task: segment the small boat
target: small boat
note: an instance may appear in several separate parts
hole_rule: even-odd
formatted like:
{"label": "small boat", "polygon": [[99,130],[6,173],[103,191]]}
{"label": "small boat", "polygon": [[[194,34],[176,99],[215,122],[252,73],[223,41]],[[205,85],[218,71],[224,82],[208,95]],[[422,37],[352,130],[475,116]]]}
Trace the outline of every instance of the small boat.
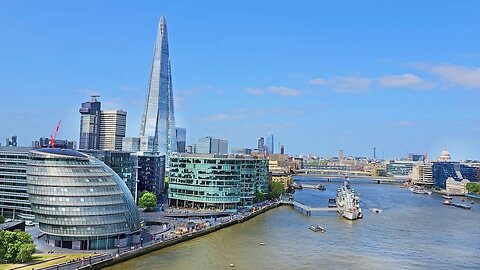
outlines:
{"label": "small boat", "polygon": [[451,200],[453,198],[450,196],[446,195],[442,195],[443,198],[447,200]]}
{"label": "small boat", "polygon": [[381,213],[383,210],[382,209],[374,208],[369,209],[373,212],[377,213]]}
{"label": "small boat", "polygon": [[465,201],[463,197],[461,200],[463,203]]}
{"label": "small boat", "polygon": [[460,208],[469,210],[470,208],[471,210],[471,207],[467,205],[463,204],[453,204],[454,206]]}
{"label": "small boat", "polygon": [[323,185],[319,184],[317,187],[318,190],[326,190],[326,187]]}
{"label": "small boat", "polygon": [[474,201],[473,200],[469,203],[474,204]]}
{"label": "small boat", "polygon": [[446,200],[441,204],[448,205],[452,205],[452,202],[448,200]]}
{"label": "small boat", "polygon": [[312,225],[308,228],[311,230],[315,232],[322,232],[322,233],[326,232],[326,229],[319,225]]}

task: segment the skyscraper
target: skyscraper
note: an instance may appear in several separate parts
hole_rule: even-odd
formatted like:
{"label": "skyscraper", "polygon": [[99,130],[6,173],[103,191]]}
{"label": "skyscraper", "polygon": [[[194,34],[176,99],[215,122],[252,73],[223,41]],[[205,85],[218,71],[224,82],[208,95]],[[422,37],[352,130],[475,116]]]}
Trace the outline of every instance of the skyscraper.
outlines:
{"label": "skyscraper", "polygon": [[126,120],[127,112],[120,110],[102,110],[100,119],[99,140],[99,150],[122,150],[122,141],[125,136],[126,132]]}
{"label": "skyscraper", "polygon": [[158,152],[162,155],[166,155],[168,167],[169,156],[172,152],[176,152],[175,123],[172,84],[169,52],[166,20],[163,15],[159,21],[157,36],[154,47],[153,58],[150,79],[140,131],[140,137],[153,137],[153,143],[151,151]]}
{"label": "skyscraper", "polygon": [[186,129],[184,128],[177,127],[176,130],[176,136],[177,152],[180,153],[185,153],[186,145]]}
{"label": "skyscraper", "polygon": [[99,135],[100,125],[101,103],[96,99],[100,96],[91,96],[91,101],[82,103],[81,107],[79,111],[81,115],[80,132],[80,138],[79,149],[92,149],[94,150],[99,149]]}
{"label": "skyscraper", "polygon": [[260,151],[264,151],[265,149],[265,142],[264,137],[261,137],[257,138],[257,149]]}
{"label": "skyscraper", "polygon": [[274,139],[273,135],[269,135],[267,138],[266,143],[266,150],[268,154],[274,154]]}

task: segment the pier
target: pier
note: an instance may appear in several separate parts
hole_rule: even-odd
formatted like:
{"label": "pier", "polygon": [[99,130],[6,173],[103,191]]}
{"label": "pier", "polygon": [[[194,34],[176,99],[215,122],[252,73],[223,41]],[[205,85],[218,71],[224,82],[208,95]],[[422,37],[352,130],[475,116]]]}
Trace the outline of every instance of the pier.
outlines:
{"label": "pier", "polygon": [[282,200],[280,203],[284,205],[290,205],[302,213],[307,215],[311,215],[312,212],[337,212],[339,209],[336,207],[311,207],[300,202],[293,200]]}

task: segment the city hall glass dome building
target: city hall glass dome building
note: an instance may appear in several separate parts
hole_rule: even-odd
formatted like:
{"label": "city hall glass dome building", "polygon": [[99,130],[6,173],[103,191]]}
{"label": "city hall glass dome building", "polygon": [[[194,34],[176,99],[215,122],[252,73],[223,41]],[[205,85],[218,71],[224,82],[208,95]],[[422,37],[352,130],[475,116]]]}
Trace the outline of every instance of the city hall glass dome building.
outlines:
{"label": "city hall glass dome building", "polygon": [[101,249],[122,247],[138,241],[140,225],[139,214],[133,198],[123,180],[110,168],[95,158],[74,150],[51,148],[45,148],[30,151],[27,166],[27,189],[33,212],[40,229],[44,233],[49,244],[64,248],[81,249]]}

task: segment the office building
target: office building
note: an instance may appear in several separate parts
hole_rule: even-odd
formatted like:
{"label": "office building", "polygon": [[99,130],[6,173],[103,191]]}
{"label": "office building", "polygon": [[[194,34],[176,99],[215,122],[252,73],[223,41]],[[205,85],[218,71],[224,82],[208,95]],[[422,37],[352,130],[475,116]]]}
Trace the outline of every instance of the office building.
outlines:
{"label": "office building", "polygon": [[410,174],[414,165],[418,164],[418,162],[408,161],[398,160],[394,160],[396,161],[390,161],[386,166],[386,170],[390,175],[397,176],[406,176]]}
{"label": "office building", "polygon": [[131,194],[124,182],[113,170],[97,159],[82,153],[70,149],[45,148],[30,151],[27,169],[27,189],[35,218],[39,223],[39,230],[45,234],[45,241],[54,246],[81,250],[100,249],[123,247],[133,243],[138,242],[140,226],[139,214]]}
{"label": "office building", "polygon": [[136,163],[138,176],[137,177],[138,185],[136,189],[138,193],[133,193],[136,198],[140,193],[144,191],[148,191],[156,195],[159,202],[161,197],[164,192],[165,184],[166,158],[164,155],[159,155],[158,152],[140,152],[134,155],[137,159]]}
{"label": "office building", "polygon": [[140,137],[153,137],[153,143],[149,149],[144,149],[147,151],[159,152],[161,156],[166,154],[167,160],[172,152],[176,152],[175,124],[173,96],[170,59],[166,19],[163,15],[159,21],[157,36],[154,47],[153,58],[151,70],[150,79],[146,101],[140,129]]}
{"label": "office building", "polygon": [[265,149],[265,142],[264,137],[261,137],[257,138],[257,149],[260,151],[264,151]]}
{"label": "office building", "polygon": [[268,167],[267,160],[263,159],[257,159],[251,156],[222,155],[206,154],[177,154],[172,157],[169,175],[169,203],[173,206],[207,208],[212,208],[224,210],[235,210],[239,207],[251,207],[255,199],[257,192],[268,193]]}
{"label": "office building", "polygon": [[92,96],[91,101],[82,103],[81,107],[79,111],[81,115],[80,132],[79,149],[99,149],[100,137],[100,122],[101,106],[101,102],[97,101],[98,96]]}
{"label": "office building", "polygon": [[[75,141],[71,141],[64,139],[55,139],[55,148],[75,149],[76,147],[76,143]],[[47,148],[51,147],[51,139],[46,137],[44,138],[38,138],[40,139],[32,142],[32,147],[35,148]]]}
{"label": "office building", "polygon": [[199,138],[196,144],[195,151],[195,153],[202,154],[228,154],[228,140],[209,137],[205,137],[203,138]]}
{"label": "office building", "polygon": [[30,203],[28,199],[27,188],[27,168],[28,154],[31,149],[32,148],[26,147],[0,146],[0,215],[1,215],[7,218],[16,219],[33,220],[34,216],[32,215]]}
{"label": "office building", "polygon": [[122,151],[129,152],[135,152],[140,151],[140,138],[136,137],[124,137],[122,141]]}
{"label": "office building", "polygon": [[100,119],[99,140],[99,150],[115,150],[122,151],[122,141],[125,136],[126,132],[126,120],[127,112],[120,110],[102,110]]}
{"label": "office building", "polygon": [[433,185],[433,178],[432,163],[420,163],[415,165],[414,165],[411,172],[410,177],[411,180],[414,185]]}
{"label": "office building", "polygon": [[252,149],[246,148],[232,148],[231,154],[232,152],[232,154],[243,155],[251,155],[252,153]]}
{"label": "office building", "polygon": [[4,146],[8,146],[17,147],[17,136],[15,135],[9,138],[6,138],[6,145]]}
{"label": "office building", "polygon": [[432,172],[434,185],[443,189],[446,189],[446,179],[451,178],[456,181],[461,181],[465,179],[474,182],[478,182],[477,174],[478,168],[469,166],[458,162],[449,162],[441,161],[437,162],[432,162]]}
{"label": "office building", "polygon": [[186,129],[184,128],[177,127],[176,130],[176,140],[177,146],[176,148],[178,153],[185,153],[186,149]]}
{"label": "office building", "polygon": [[274,139],[273,135],[270,135],[267,137],[265,151],[266,149],[267,154],[274,154]]}

